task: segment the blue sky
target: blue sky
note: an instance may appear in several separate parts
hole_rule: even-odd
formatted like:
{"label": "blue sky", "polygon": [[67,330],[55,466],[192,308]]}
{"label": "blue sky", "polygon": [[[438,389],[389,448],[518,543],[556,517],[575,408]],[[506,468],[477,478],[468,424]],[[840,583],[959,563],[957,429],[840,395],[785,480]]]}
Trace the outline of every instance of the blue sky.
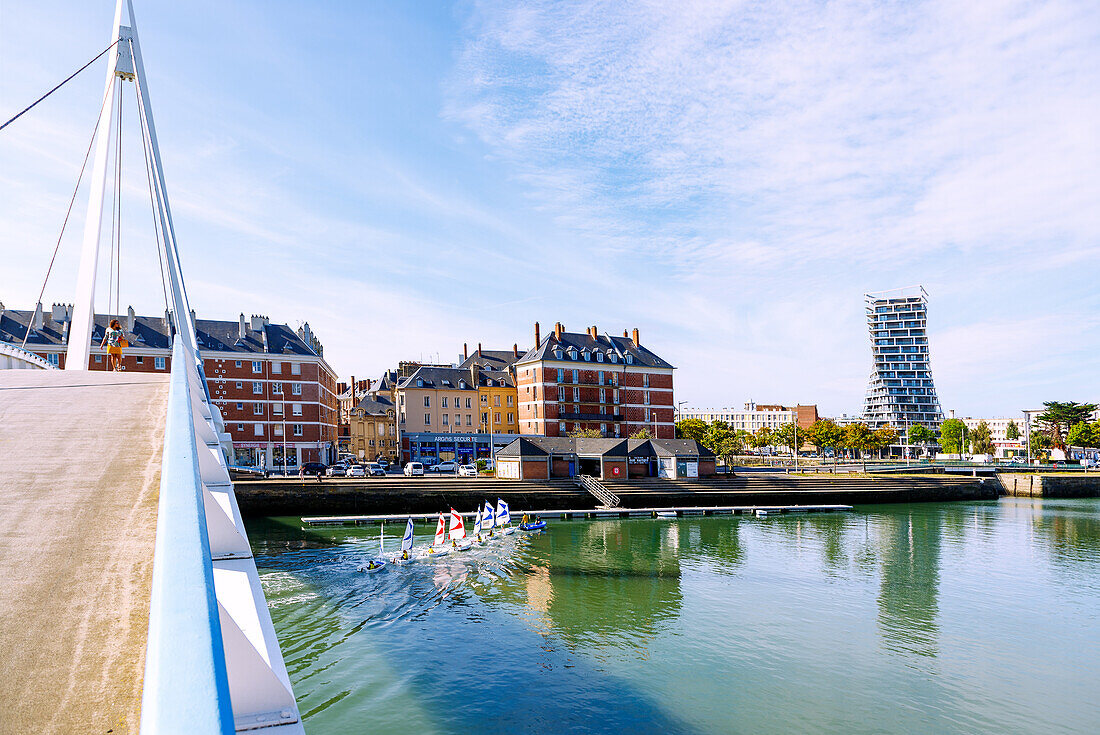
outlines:
{"label": "blue sky", "polygon": [[[638,326],[646,344],[677,366],[677,397],[696,405],[739,405],[744,401],[818,403],[827,415],[859,411],[870,363],[861,294],[921,282],[929,292],[932,364],[942,405],[963,415],[1005,415],[1050,399],[1100,400],[1100,5],[1084,2],[677,2],[623,3],[139,2],[136,9],[171,200],[193,304],[204,317],[232,319],[240,310],[291,323],[310,321],[340,376],[374,376],[400,359],[454,359],[464,341],[492,347],[530,346],[534,322],[617,332]],[[0,302],[25,309],[36,297],[101,97],[103,70],[97,65],[0,135]],[[5,119],[106,46],[113,2],[0,3],[0,116]],[[124,141],[122,301],[147,314],[163,310],[139,149],[132,126]],[[84,210],[83,190],[44,301],[71,300]]]}

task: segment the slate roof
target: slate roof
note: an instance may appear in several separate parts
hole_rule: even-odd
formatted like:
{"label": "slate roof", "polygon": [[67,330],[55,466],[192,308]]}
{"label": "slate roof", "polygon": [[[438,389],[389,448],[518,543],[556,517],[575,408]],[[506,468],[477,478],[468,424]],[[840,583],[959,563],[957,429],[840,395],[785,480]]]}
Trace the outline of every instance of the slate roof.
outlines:
{"label": "slate roof", "polygon": [[373,416],[385,416],[390,411],[394,411],[394,405],[389,399],[381,396],[369,395],[358,402],[352,412],[360,412],[366,415]]}
{"label": "slate roof", "polygon": [[543,437],[532,436],[519,438],[497,452],[497,457],[545,456],[549,454],[562,455],[622,457],[630,456],[639,457],[696,457],[709,458],[714,456],[713,452],[692,440]]}
{"label": "slate roof", "polygon": [[[249,329],[245,339],[239,339],[239,321],[226,321],[196,319],[196,327],[200,350],[249,354],[282,354],[315,356],[315,352],[288,325],[267,323],[263,328],[267,336],[268,350],[264,348],[263,333]],[[135,316],[133,331],[125,333],[131,347],[171,350],[170,329],[165,317]],[[34,311],[4,310],[0,315],[0,340],[20,345],[34,316]],[[48,346],[61,347],[66,345],[64,321],[53,321],[50,310],[45,310],[43,316],[43,329],[32,331],[27,340],[27,348]],[[104,332],[113,316],[96,314],[90,342],[97,347],[102,340]],[[127,320],[124,314],[119,320],[125,329]]]}
{"label": "slate roof", "polygon": [[501,371],[505,370],[523,356],[522,351],[518,357],[510,350],[477,350],[460,364],[459,368],[468,369],[473,363],[492,370]]}
{"label": "slate roof", "polygon": [[[675,367],[661,358],[644,346],[636,346],[631,338],[600,334],[594,339],[587,333],[575,333],[563,332],[559,341],[554,332],[550,332],[539,345],[531,349],[515,362],[518,364],[546,360],[557,360],[553,353],[555,348],[560,346],[563,351],[563,360],[570,361],[569,348],[573,347],[576,351],[576,362],[584,362],[584,351],[591,353],[600,352],[604,353],[605,364],[609,362],[609,356],[615,353],[618,362],[612,364],[627,364],[624,359],[628,353],[632,356],[632,365],[661,368]],[[599,364],[594,357],[589,361],[594,364]]]}
{"label": "slate roof", "polygon": [[[483,369],[478,370],[477,386],[473,384],[470,369],[423,366],[419,368],[409,377],[398,384],[398,389],[411,388],[416,388],[452,390],[463,390],[460,386],[463,380],[466,385],[465,390],[476,390],[479,386],[488,387],[488,381],[492,379],[493,387],[514,387],[514,383],[509,373],[502,371],[498,371]],[[422,386],[418,385],[416,381],[424,381]]]}

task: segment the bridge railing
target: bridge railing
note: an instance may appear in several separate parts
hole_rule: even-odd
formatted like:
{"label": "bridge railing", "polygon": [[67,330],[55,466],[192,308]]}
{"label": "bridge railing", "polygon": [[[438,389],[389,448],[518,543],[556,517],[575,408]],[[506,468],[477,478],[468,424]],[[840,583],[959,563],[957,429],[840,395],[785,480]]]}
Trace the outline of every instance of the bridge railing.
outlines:
{"label": "bridge railing", "polygon": [[141,730],[147,732],[234,733],[234,723],[209,541],[187,369],[181,340],[174,345],[165,428],[142,705]]}

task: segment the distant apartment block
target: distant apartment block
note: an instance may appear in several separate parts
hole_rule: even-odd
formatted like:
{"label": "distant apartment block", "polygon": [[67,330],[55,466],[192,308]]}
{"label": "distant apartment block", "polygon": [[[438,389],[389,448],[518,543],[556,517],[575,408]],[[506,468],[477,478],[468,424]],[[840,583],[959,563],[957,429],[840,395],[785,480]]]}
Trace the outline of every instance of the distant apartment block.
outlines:
{"label": "distant apartment block", "polygon": [[674,439],[673,366],[641,344],[639,330],[619,337],[600,333],[596,327],[590,327],[583,333],[566,332],[560,322],[544,339],[535,323],[535,346],[514,363],[519,406],[519,431],[526,435],[565,436],[579,430],[594,430],[606,437],[627,437],[647,427],[656,438]]}
{"label": "distant apartment block", "polygon": [[750,402],[745,404],[743,409],[738,410],[729,407],[717,408],[685,408],[679,412],[679,419],[698,419],[708,423],[722,420],[734,430],[742,430],[753,433],[762,428],[774,430],[782,426],[796,421],[800,429],[806,429],[819,419],[817,405],[799,405],[791,407],[774,404],[758,404]]}
{"label": "distant apartment block", "polygon": [[904,430],[906,426],[922,425],[934,429],[943,421],[943,415],[937,397],[930,368],[927,328],[927,294],[922,286],[865,294],[865,307],[873,358],[873,365],[864,402],[863,419],[872,429],[890,426]]}
{"label": "distant apartment block", "polygon": [[[306,323],[296,331],[285,324],[274,324],[265,316],[240,317],[237,321],[202,320],[193,318],[210,399],[219,409],[234,445],[233,464],[268,469],[283,468],[284,451],[288,470],[296,470],[303,462],[335,460],[338,413],[336,375],[323,358],[323,347]],[[34,311],[7,310],[0,304],[0,340],[20,345],[26,335],[26,349],[64,369],[72,311],[71,305],[55,303],[48,312],[39,305]],[[170,371],[172,335],[169,316],[137,316],[132,307],[119,317],[128,345],[123,351],[124,371],[165,372]],[[111,315],[96,314],[94,320],[88,369],[106,370],[105,350],[99,347]]]}

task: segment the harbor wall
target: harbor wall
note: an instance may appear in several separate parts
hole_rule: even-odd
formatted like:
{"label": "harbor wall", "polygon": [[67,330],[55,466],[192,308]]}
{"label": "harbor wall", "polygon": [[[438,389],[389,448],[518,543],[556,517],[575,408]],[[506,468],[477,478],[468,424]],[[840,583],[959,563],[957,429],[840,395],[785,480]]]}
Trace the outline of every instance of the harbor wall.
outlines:
{"label": "harbor wall", "polygon": [[1082,475],[1074,475],[1011,474],[1000,477],[1006,495],[1021,497],[1070,498],[1091,497],[1100,497],[1100,474]]}
{"label": "harbor wall", "polygon": [[[235,482],[237,501],[245,516],[385,514],[446,512],[451,507],[466,513],[481,502],[503,499],[514,509],[564,510],[596,508],[598,500],[568,480],[513,481],[484,478],[382,478],[353,480],[246,479]],[[741,477],[689,480],[641,480],[603,483],[620,498],[621,507],[704,507],[726,505],[868,504],[880,503],[937,502],[960,500],[995,500],[1002,491],[996,478],[928,476],[855,477],[782,475],[762,476],[758,474]]]}

